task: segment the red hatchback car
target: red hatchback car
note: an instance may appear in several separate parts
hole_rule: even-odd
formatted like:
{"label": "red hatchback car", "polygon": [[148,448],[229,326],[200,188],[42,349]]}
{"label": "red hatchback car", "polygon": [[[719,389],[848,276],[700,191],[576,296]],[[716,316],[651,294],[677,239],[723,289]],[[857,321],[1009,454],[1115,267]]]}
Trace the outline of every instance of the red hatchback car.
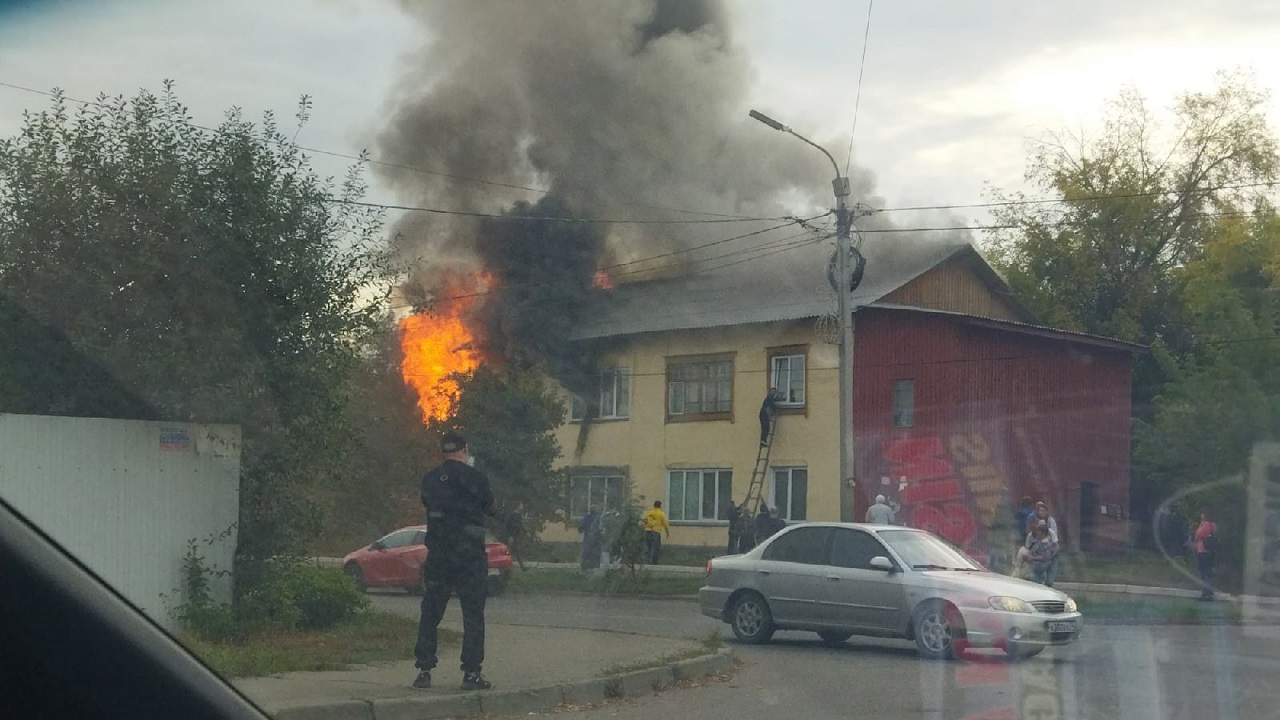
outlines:
{"label": "red hatchback car", "polygon": [[[426,526],[412,526],[391,532],[368,546],[356,550],[343,557],[343,569],[361,590],[371,587],[401,587],[412,593],[422,592],[421,569],[427,555],[425,543]],[[490,595],[496,595],[503,590],[512,573],[513,562],[508,546],[489,537],[486,543]]]}

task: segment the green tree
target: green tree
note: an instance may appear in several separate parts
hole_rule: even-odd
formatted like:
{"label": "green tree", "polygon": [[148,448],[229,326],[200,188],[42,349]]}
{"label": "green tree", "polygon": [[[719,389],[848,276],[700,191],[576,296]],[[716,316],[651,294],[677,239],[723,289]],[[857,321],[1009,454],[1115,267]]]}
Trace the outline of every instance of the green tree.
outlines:
{"label": "green tree", "polygon": [[431,425],[434,431],[457,430],[466,437],[478,468],[485,472],[491,480],[500,509],[507,512],[521,505],[526,519],[526,533],[537,534],[545,523],[561,516],[564,506],[564,476],[553,467],[561,451],[552,432],[565,421],[564,401],[539,372],[482,365],[468,375],[459,376],[459,390],[447,420]]}
{"label": "green tree", "polygon": [[[1012,204],[995,211],[995,226],[1010,226],[995,232],[991,249],[994,263],[1005,273],[1016,292],[1046,323],[1168,348],[1175,356],[1187,352],[1193,339],[1187,331],[1181,268],[1203,257],[1207,235],[1216,230],[1218,219],[1250,212],[1264,202],[1280,170],[1280,155],[1263,113],[1268,97],[1239,74],[1220,74],[1218,86],[1210,92],[1184,94],[1174,106],[1172,127],[1162,127],[1139,94],[1125,91],[1112,106],[1101,133],[1095,140],[1051,138],[1040,144],[1030,158],[1027,178],[1038,193],[1064,202]],[[1150,417],[1149,402],[1166,380],[1165,367],[1150,359],[1139,359],[1135,381],[1135,403],[1141,415]],[[1021,193],[997,194],[996,200],[1018,203],[1028,199]]]}
{"label": "green tree", "polygon": [[[1101,133],[1093,140],[1050,138],[1031,155],[1027,177],[1039,194],[1062,202],[1029,204],[1021,193],[996,196],[1013,203],[997,211],[992,257],[1021,298],[1048,324],[1127,339],[1150,345],[1153,351],[1136,359],[1133,388],[1134,428],[1132,505],[1140,518],[1179,490],[1240,472],[1255,441],[1276,434],[1280,380],[1277,376],[1277,279],[1280,257],[1273,197],[1280,166],[1280,151],[1263,112],[1269,98],[1241,74],[1224,73],[1212,91],[1185,94],[1174,104],[1171,125],[1160,124],[1141,96],[1127,91],[1112,105]],[[1230,493],[1216,490],[1196,501],[1216,507],[1220,516],[1239,510]]]}
{"label": "green tree", "polygon": [[[27,114],[21,133],[0,143],[0,279],[6,300],[37,326],[50,329],[111,376],[122,392],[100,393],[96,407],[73,406],[73,413],[241,424],[243,432],[238,571],[252,569],[254,560],[297,550],[319,523],[314,490],[340,472],[352,438],[343,416],[347,383],[361,344],[379,314],[375,288],[385,273],[379,212],[353,204],[366,189],[356,166],[338,186],[319,177],[269,114],[257,125],[233,109],[215,129],[198,128],[168,83],[159,95],[143,92],[130,99],[102,97],[73,111],[59,93],[47,110]],[[74,385],[83,378],[44,375],[38,382]],[[297,119],[303,123],[308,109],[305,97]],[[240,584],[253,582],[252,573],[240,572]]]}
{"label": "green tree", "polygon": [[1190,516],[1201,505],[1210,507],[1223,526],[1222,556],[1229,564],[1241,560],[1245,511],[1239,489],[1214,482],[1243,472],[1256,442],[1280,436],[1280,362],[1280,269],[1273,260],[1280,255],[1280,219],[1274,211],[1260,211],[1249,217],[1220,218],[1207,236],[1203,255],[1180,269],[1182,313],[1193,345],[1180,356],[1162,350],[1157,354],[1170,379],[1155,397],[1153,419],[1135,423],[1134,473],[1154,497],[1166,498],[1185,488],[1207,485],[1212,489],[1194,494],[1183,509]]}
{"label": "green tree", "polygon": [[346,414],[356,439],[341,479],[325,491],[326,522],[322,540],[326,553],[358,544],[395,528],[422,522],[422,511],[418,491],[418,482],[425,469],[439,462],[440,456],[437,440],[423,424],[413,390],[405,384],[400,371],[402,353],[394,320],[386,317],[378,327],[350,376]]}

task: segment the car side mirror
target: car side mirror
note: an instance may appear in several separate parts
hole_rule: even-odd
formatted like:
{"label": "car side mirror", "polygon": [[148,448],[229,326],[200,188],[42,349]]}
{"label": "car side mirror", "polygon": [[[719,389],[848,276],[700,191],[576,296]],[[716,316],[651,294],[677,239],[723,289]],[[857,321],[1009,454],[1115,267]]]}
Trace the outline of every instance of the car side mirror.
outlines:
{"label": "car side mirror", "polygon": [[869,565],[871,569],[889,572],[893,572],[895,568],[892,562],[887,557],[881,556],[876,556],[870,560]]}
{"label": "car side mirror", "polygon": [[381,550],[385,548],[381,541],[376,541],[370,545],[368,549],[375,550]]}

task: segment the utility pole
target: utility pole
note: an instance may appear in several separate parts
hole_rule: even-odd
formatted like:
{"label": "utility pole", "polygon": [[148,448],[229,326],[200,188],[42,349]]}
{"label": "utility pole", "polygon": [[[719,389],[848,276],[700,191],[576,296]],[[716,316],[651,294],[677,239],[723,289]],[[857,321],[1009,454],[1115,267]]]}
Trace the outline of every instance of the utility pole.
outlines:
{"label": "utility pole", "polygon": [[837,310],[839,326],[839,473],[840,521],[854,522],[854,494],[855,490],[852,409],[853,404],[852,367],[853,334],[852,329],[852,291],[860,279],[863,260],[851,243],[853,215],[848,203],[851,188],[849,179],[842,174],[837,163],[828,151],[779,122],[755,110],[750,110],[749,116],[773,129],[790,134],[822,152],[831,163],[835,172],[832,187],[836,202],[837,246],[834,261],[835,271],[831,281],[837,296]]}

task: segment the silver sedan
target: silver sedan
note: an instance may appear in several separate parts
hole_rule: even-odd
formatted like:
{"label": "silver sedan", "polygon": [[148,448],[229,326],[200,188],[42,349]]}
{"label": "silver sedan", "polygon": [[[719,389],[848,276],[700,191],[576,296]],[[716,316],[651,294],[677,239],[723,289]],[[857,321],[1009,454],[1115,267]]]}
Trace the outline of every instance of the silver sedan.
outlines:
{"label": "silver sedan", "polygon": [[1071,597],[1052,588],[990,572],[948,543],[925,531],[893,526],[832,523],[807,523],[788,527],[746,554],[715,558],[708,563],[706,582],[699,595],[702,612],[730,624],[738,640],[749,643],[767,642],[776,629],[815,631],[827,644],[840,644],[855,634],[913,639],[921,656],[935,659],[949,658],[969,647],[1000,648],[1015,658],[1032,656],[1049,646],[1070,644],[1078,639],[1084,621]]}

